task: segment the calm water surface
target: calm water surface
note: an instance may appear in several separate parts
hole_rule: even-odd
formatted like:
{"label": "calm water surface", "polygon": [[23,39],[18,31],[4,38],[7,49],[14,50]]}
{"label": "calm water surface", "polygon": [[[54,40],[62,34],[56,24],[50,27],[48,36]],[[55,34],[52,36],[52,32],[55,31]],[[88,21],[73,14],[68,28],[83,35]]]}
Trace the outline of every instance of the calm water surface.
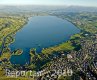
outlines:
{"label": "calm water surface", "polygon": [[10,47],[12,51],[16,49],[23,49],[23,54],[19,56],[12,56],[10,60],[12,64],[17,64],[24,65],[25,63],[29,63],[30,57],[29,52],[31,47],[32,48],[36,48],[38,53],[41,52],[42,47],[43,48],[45,48],[59,44],[70,39],[70,35],[71,37],[72,35],[80,32],[80,30],[75,26],[71,23],[65,20],[52,16],[35,16],[37,17],[33,17],[29,18],[28,24],[25,25],[21,30],[16,33],[15,38],[15,42],[10,45],[9,47]]}

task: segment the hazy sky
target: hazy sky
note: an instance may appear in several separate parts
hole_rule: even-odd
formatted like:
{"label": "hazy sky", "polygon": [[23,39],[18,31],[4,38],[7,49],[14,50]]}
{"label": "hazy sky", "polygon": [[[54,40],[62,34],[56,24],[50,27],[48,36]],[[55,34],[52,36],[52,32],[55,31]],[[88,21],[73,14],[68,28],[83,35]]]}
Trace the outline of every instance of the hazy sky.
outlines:
{"label": "hazy sky", "polygon": [[32,5],[30,4],[39,5],[73,5],[86,6],[96,6],[97,8],[97,0],[0,0],[0,4],[14,5],[30,5],[28,4]]}

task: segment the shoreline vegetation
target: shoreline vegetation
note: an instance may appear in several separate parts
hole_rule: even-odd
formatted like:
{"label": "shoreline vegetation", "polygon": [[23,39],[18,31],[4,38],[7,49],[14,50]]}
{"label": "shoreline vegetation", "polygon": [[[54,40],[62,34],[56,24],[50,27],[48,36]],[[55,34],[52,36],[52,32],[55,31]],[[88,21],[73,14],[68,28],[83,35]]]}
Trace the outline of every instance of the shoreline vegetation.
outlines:
{"label": "shoreline vegetation", "polygon": [[23,50],[21,49],[17,49],[13,51],[12,54],[13,55],[18,56],[22,54],[23,52]]}
{"label": "shoreline vegetation", "polygon": [[[12,53],[9,47],[8,46],[15,41],[15,38],[14,37],[17,31],[19,31],[26,23],[27,25],[27,20],[26,19],[28,18],[22,17],[7,17],[5,18],[1,18],[1,20],[6,20],[4,21],[8,22],[6,21],[11,22],[4,26],[5,28],[1,30],[1,33],[4,34],[5,32],[5,35],[1,36],[0,37],[1,41],[0,39],[1,43],[0,54],[0,59],[2,62],[2,59],[7,59],[8,61],[11,56],[11,52]],[[4,24],[3,22],[2,24]],[[23,20],[23,18],[24,18],[24,19]],[[5,24],[6,24],[6,23],[5,22]],[[13,28],[13,26],[14,26],[14,27]],[[6,55],[6,53],[7,53],[7,54]]]}

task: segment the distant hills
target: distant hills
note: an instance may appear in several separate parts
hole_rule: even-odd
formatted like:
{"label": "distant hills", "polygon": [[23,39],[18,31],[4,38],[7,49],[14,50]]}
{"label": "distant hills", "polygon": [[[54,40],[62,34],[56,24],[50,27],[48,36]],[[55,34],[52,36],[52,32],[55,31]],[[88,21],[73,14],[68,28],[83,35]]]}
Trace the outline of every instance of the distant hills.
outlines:
{"label": "distant hills", "polygon": [[75,6],[34,6],[31,5],[27,6],[0,6],[0,12],[28,12],[41,11],[53,11],[58,12],[56,11],[70,12],[97,12],[97,7],[89,7]]}

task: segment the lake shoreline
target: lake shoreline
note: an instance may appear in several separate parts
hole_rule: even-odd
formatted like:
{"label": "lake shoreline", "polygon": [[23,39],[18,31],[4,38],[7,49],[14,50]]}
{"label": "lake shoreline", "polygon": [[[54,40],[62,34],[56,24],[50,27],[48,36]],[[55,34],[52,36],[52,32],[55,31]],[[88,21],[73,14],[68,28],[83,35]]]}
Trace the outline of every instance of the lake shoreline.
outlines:
{"label": "lake shoreline", "polygon": [[28,20],[28,17],[26,21],[26,22],[18,29],[15,31],[9,34],[5,37],[4,38],[4,39],[1,46],[0,57],[2,54],[2,52],[5,44],[6,38],[10,36],[11,34],[13,37],[13,39],[14,41],[10,42],[7,46],[10,50],[11,52],[11,50],[8,46],[15,41],[14,35],[15,37],[16,32],[19,32],[17,31],[22,30],[20,29],[24,27],[23,26],[27,24]]}
{"label": "lake shoreline", "polygon": [[[71,36],[76,35],[74,34],[70,36],[69,35],[69,40],[64,41],[59,44],[47,47],[45,47],[41,50],[41,54],[44,48],[44,50],[51,48],[52,46],[53,48],[57,46],[57,47],[63,44],[65,44],[65,43],[70,41]],[[29,17],[27,21],[28,22],[30,18],[31,18],[33,17]],[[24,28],[26,24],[27,26],[27,22],[24,26]],[[75,34],[81,33],[79,32]],[[21,29],[22,28],[18,29],[21,30]],[[29,51],[31,49],[30,47]],[[67,19],[66,21],[68,22]],[[72,25],[74,26],[73,23]],[[21,55],[16,55],[19,56]],[[33,46],[32,48],[34,48]],[[22,52],[21,54],[23,54]],[[13,56],[15,56],[14,54]],[[53,17],[53,16],[52,15],[52,17]],[[55,17],[55,16],[54,15],[54,17]],[[70,24],[71,24],[71,23],[70,22]],[[30,53],[29,52],[29,54],[30,54]],[[39,54],[39,53],[38,52],[38,54]]]}

